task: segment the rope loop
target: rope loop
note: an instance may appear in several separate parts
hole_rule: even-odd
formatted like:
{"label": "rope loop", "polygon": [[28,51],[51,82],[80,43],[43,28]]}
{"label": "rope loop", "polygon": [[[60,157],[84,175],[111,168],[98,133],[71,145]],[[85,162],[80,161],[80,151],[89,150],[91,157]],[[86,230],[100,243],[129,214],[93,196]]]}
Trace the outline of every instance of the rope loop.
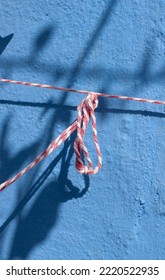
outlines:
{"label": "rope loop", "polygon": [[[74,148],[76,156],[76,167],[79,172],[83,174],[96,174],[102,166],[102,157],[100,152],[100,148],[98,142],[96,126],[96,119],[93,111],[97,108],[98,104],[98,99],[97,94],[92,93],[88,95],[86,99],[84,99],[78,107],[78,119],[67,128],[54,140],[53,140],[51,144],[27,166],[13,177],[4,182],[0,186],[0,191],[4,190],[8,186],[16,181],[31,169],[35,167],[37,164],[43,160],[51,153],[55,150],[77,129],[77,137],[74,143]],[[87,149],[84,144],[83,138],[88,124],[90,119],[92,120],[93,137],[98,157],[98,166],[93,169],[92,161],[91,160]],[[81,158],[81,153],[83,152],[88,162],[88,166],[85,166]]]}
{"label": "rope loop", "polygon": [[[82,174],[95,174],[98,172],[102,165],[102,158],[98,141],[96,124],[96,120],[94,112],[98,105],[98,98],[96,94],[89,94],[82,102],[78,107],[77,109],[78,113],[77,124],[77,137],[74,143],[74,149],[76,156],[76,163],[75,163],[77,171]],[[88,124],[91,118],[92,124],[93,138],[94,140],[96,151],[98,158],[98,164],[93,170],[93,165],[91,160],[87,149],[84,143],[84,135],[88,125]],[[85,166],[82,159],[82,154],[84,155],[87,161],[88,165],[89,166]]]}

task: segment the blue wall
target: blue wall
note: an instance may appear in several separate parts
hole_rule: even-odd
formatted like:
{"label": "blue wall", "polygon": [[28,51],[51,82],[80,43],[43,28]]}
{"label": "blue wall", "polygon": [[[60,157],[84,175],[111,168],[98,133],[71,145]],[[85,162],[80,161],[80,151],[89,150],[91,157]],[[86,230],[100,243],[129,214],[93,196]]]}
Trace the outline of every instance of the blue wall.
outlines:
{"label": "blue wall", "polygon": [[[75,169],[75,157],[73,153],[73,143],[75,135],[39,165],[0,194],[0,259],[165,259],[165,156],[165,112],[163,106],[127,101],[101,99],[96,114],[98,131],[103,159],[103,167],[96,176],[81,176]],[[82,1],[50,0],[9,1],[1,0],[0,5],[0,77],[52,84],[57,85],[146,98],[165,99],[165,1],[140,0],[86,0]],[[14,85],[8,85],[0,83],[0,181],[2,182],[18,172],[32,160],[77,117],[76,107],[84,97],[79,95]],[[94,161],[96,160],[93,144],[91,140],[91,133],[87,131],[86,142]]]}

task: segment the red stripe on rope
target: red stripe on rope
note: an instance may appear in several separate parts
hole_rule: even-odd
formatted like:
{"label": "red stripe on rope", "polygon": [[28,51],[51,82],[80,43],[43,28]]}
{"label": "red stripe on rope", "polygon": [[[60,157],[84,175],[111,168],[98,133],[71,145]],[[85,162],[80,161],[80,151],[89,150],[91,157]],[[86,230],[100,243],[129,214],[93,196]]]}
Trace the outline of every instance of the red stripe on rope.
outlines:
{"label": "red stripe on rope", "polygon": [[112,98],[124,100],[130,101],[145,102],[153,104],[165,105],[165,101],[156,100],[140,98],[124,96],[116,95],[112,95],[103,93],[95,92],[90,91],[73,89],[69,88],[53,86],[54,85],[49,85],[37,83],[27,82],[19,81],[15,80],[7,79],[0,78],[0,82],[7,83],[23,85],[43,88],[52,89],[60,91],[70,92],[84,94],[88,95],[89,94],[94,94],[100,97]]}

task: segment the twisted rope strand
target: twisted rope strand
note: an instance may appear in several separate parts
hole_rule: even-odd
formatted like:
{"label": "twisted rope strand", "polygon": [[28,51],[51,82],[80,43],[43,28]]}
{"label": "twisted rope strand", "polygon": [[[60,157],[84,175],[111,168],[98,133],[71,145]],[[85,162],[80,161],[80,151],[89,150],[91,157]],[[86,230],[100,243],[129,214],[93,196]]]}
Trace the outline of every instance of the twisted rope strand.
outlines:
{"label": "twisted rope strand", "polygon": [[59,147],[76,129],[77,127],[77,121],[76,121],[66,129],[64,130],[62,134],[55,139],[43,152],[39,155],[26,167],[16,175],[10,179],[1,184],[0,185],[0,191],[4,190],[5,188],[14,182],[26,173],[44,159],[51,153]]}
{"label": "twisted rope strand", "polygon": [[[97,108],[98,104],[98,100],[97,95],[88,95],[88,96],[78,107],[78,111],[77,132],[77,137],[74,143],[74,149],[76,156],[76,168],[80,173],[85,174],[95,174],[98,172],[102,165],[102,158],[98,141],[96,126],[96,119],[94,114],[94,110]],[[86,129],[89,122],[90,118],[92,119],[92,125],[93,137],[96,149],[96,152],[98,156],[98,166],[93,169],[93,165],[91,160],[87,149],[84,144],[83,140]],[[88,163],[88,167],[84,165],[84,164],[81,158],[81,151],[83,152],[86,158]]]}
{"label": "twisted rope strand", "polygon": [[59,87],[51,85],[42,84],[38,83],[26,82],[14,80],[8,79],[0,78],[0,82],[7,83],[22,85],[30,86],[35,87],[50,89],[57,90],[57,91],[70,92],[76,93],[89,95],[90,94],[94,94],[98,96],[99,97],[104,97],[108,98],[119,99],[128,101],[145,102],[153,104],[165,105],[165,101],[156,100],[148,99],[133,97],[124,96],[118,95],[111,95],[109,94],[96,92],[83,90],[71,89],[72,88]]}
{"label": "twisted rope strand", "polygon": [[[94,115],[94,111],[98,104],[98,100],[96,95],[90,95],[85,99],[84,99],[77,109],[78,111],[78,119],[71,125],[60,134],[51,144],[26,167],[16,175],[10,179],[1,184],[0,185],[0,191],[4,190],[8,186],[17,180],[44,159],[51,153],[59,147],[77,128],[77,137],[75,141],[74,146],[76,157],[76,168],[78,172],[86,174],[96,174],[102,166],[102,159],[98,142],[96,127],[96,119]],[[93,171],[92,166],[92,162],[89,156],[88,151],[84,144],[83,139],[87,126],[91,117],[92,121],[93,136],[96,147],[96,151],[98,155],[98,165]],[[86,158],[89,166],[87,168],[81,159],[81,150],[83,151]]]}

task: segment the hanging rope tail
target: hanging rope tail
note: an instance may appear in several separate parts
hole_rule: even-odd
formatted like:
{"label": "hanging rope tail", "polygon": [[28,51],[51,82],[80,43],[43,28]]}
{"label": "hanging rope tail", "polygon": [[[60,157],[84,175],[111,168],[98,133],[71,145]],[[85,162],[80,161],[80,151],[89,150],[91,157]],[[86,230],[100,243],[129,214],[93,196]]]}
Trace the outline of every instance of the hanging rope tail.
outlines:
{"label": "hanging rope tail", "polygon": [[[55,150],[77,129],[77,137],[74,143],[74,149],[76,156],[76,168],[78,172],[85,174],[96,174],[102,166],[102,158],[99,147],[96,126],[96,119],[94,114],[94,110],[98,107],[98,99],[97,95],[93,94],[89,94],[82,102],[77,108],[78,112],[78,116],[77,120],[61,133],[51,144],[26,167],[16,175],[10,179],[1,184],[0,185],[0,191],[4,190],[8,186],[10,185],[21,177],[40,162],[44,159],[51,153]],[[87,149],[84,144],[83,138],[88,125],[90,118],[92,122],[93,137],[98,157],[98,165],[93,170],[92,167],[93,165],[91,160]],[[88,163],[88,166],[85,166],[81,158],[81,153],[83,152],[86,159]]]}

